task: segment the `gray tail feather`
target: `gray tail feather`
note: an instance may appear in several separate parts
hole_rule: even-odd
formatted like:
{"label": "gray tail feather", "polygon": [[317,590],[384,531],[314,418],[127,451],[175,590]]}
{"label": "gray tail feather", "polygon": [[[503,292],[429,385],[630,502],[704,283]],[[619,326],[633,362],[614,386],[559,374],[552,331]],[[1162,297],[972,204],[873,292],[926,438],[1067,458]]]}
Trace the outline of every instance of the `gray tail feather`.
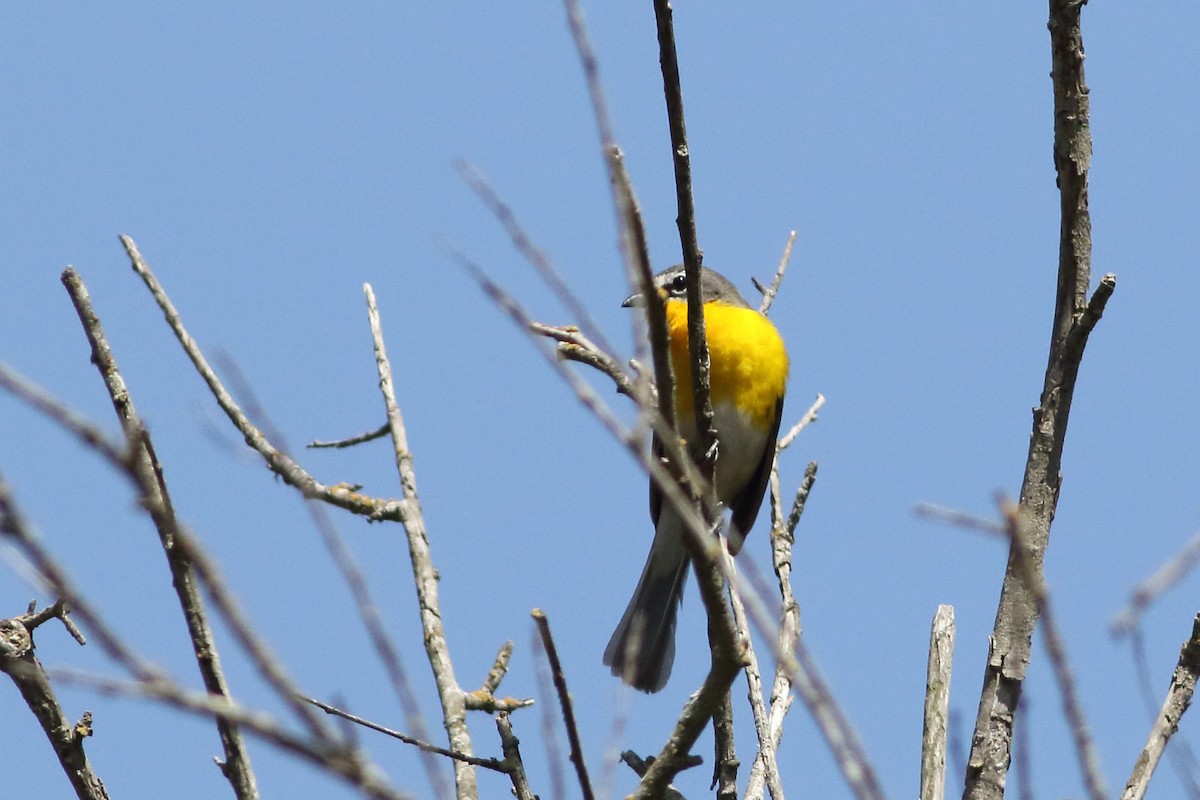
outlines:
{"label": "gray tail feather", "polygon": [[679,537],[660,530],[631,601],[605,649],[603,663],[611,668],[612,673],[636,689],[650,693],[660,691],[668,680],[674,660],[676,619],[689,566],[689,558],[685,547]]}

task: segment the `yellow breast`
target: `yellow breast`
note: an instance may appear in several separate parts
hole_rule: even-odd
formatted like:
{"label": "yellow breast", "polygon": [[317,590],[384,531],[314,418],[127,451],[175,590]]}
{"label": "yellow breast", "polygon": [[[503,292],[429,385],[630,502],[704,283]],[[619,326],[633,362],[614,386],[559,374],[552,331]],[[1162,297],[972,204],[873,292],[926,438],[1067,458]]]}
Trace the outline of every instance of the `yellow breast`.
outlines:
{"label": "yellow breast", "polygon": [[[781,338],[771,321],[754,310],[715,302],[705,304],[705,320],[710,359],[710,388],[713,405],[732,404],[756,426],[767,429],[774,421],[777,405],[784,395],[789,371],[789,359]],[[676,385],[676,415],[682,422],[694,416],[692,397],[686,301],[668,300],[666,308],[673,372]]]}

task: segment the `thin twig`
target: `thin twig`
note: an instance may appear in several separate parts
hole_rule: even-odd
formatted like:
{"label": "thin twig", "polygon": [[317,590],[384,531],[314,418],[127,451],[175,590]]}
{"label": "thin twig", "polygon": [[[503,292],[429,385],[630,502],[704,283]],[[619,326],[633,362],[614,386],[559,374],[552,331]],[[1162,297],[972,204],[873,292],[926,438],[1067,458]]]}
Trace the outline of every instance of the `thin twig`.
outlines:
{"label": "thin twig", "polygon": [[793,230],[789,234],[784,251],[771,284],[766,287],[761,286],[757,280],[752,281],[762,295],[762,300],[758,311],[765,316],[769,311],[777,294],[786,270],[790,261],[792,250],[798,234]]}
{"label": "thin twig", "polygon": [[1150,780],[1169,739],[1176,731],[1183,715],[1190,705],[1200,673],[1200,613],[1194,618],[1191,636],[1184,644],[1164,702],[1150,733],[1148,741],[1136,763],[1120,800],[1140,800],[1144,797]]}
{"label": "thin twig", "polygon": [[565,771],[566,762],[563,758],[558,732],[560,715],[555,713],[555,689],[548,657],[536,627],[531,636],[532,649],[535,654],[534,664],[540,699],[540,717],[543,749],[545,753],[545,763],[550,777],[551,797],[557,800],[565,800],[567,793]]}
{"label": "thin twig", "polygon": [[826,401],[824,394],[818,393],[813,403],[803,416],[779,440],[777,450],[781,451],[789,447],[802,430],[817,420],[819,412],[823,407]]}
{"label": "thin twig", "polygon": [[[426,653],[433,673],[451,749],[464,754],[473,754],[473,748],[466,722],[466,705],[464,693],[456,679],[441,617],[438,589],[438,575],[434,565],[417,489],[412,453],[409,449],[403,415],[396,399],[391,365],[387,355],[378,309],[373,290],[369,284],[363,284],[378,373],[394,450],[396,466],[401,482],[405,511],[403,523],[417,595]],[[456,788],[459,800],[470,800],[478,795],[476,774],[469,764],[455,761]]]}
{"label": "thin twig", "polygon": [[153,699],[175,709],[202,716],[221,716],[236,724],[243,730],[259,737],[284,751],[289,752],[340,778],[375,800],[411,800],[410,796],[397,790],[385,781],[378,766],[367,761],[361,752],[333,739],[307,740],[287,730],[268,714],[243,708],[227,699],[189,690],[168,679],[153,679],[141,681],[127,681],[61,668],[50,673],[54,679],[82,686],[104,695]]}
{"label": "thin twig", "polygon": [[323,500],[374,521],[387,520],[403,522],[407,504],[396,500],[372,498],[350,490],[343,485],[327,486],[318,481],[297,463],[274,446],[251,422],[219,380],[198,346],[187,331],[178,312],[130,237],[122,235],[121,239],[134,269],[148,288],[184,351],[226,415],[242,435],[247,444],[261,455],[269,468],[287,483],[301,491],[306,497]]}
{"label": "thin twig", "polygon": [[302,697],[302,699],[331,715],[347,720],[355,724],[397,739],[402,742],[414,746],[426,753],[438,755],[498,772],[507,773],[506,765],[500,760],[493,758],[483,758],[460,753],[434,745],[422,739],[410,736],[351,713],[311,697]]}
{"label": "thin twig", "polygon": [[595,796],[589,779],[572,703],[567,687],[565,676],[552,635],[547,617],[539,608],[531,612],[550,665],[551,674],[566,728],[570,750],[569,758],[575,768],[581,791],[585,800],[594,800]]}
{"label": "thin twig", "polygon": [[[763,694],[762,677],[757,657],[751,640],[749,619],[745,609],[745,605],[735,584],[730,583],[730,599],[738,635],[746,644],[746,665],[744,669],[748,699],[759,744],[759,751],[755,763],[762,757],[763,749],[769,747],[768,713]],[[735,762],[726,767],[726,771],[732,773],[732,782],[736,788],[736,773],[738,765],[731,750],[728,757]],[[718,743],[717,762],[714,767],[717,777],[722,773],[722,753]],[[727,554],[727,567],[731,572],[737,570],[732,555]],[[750,797],[748,788],[747,798]]]}
{"label": "thin twig", "polygon": [[1119,637],[1128,633],[1137,626],[1142,615],[1149,606],[1161,595],[1185,577],[1200,560],[1200,532],[1197,532],[1187,544],[1176,554],[1135,587],[1125,608],[1115,616],[1110,628],[1113,635]]}
{"label": "thin twig", "polygon": [[56,423],[59,427],[102,456],[110,465],[124,473],[128,468],[128,453],[97,426],[61,402],[47,391],[5,364],[0,362],[0,388]]}
{"label": "thin twig", "polygon": [[502,745],[506,770],[510,777],[517,800],[537,800],[537,796],[533,792],[528,782],[519,748],[519,741],[513,732],[508,712],[501,712],[496,715],[496,723]]}
{"label": "thin twig", "polygon": [[798,639],[795,646],[795,656],[797,667],[792,677],[797,692],[807,706],[828,744],[855,797],[861,800],[882,800],[884,795],[874,771],[867,758],[853,727],[845,717],[820,673],[802,640]]}
{"label": "thin twig", "polygon": [[143,659],[127,646],[75,586],[66,570],[43,545],[19,509],[8,485],[0,474],[0,536],[7,538],[28,561],[48,593],[58,597],[67,604],[91,634],[93,639],[110,658],[141,680],[159,679],[163,676],[161,670]]}
{"label": "thin twig", "polygon": [[[180,529],[161,464],[112,353],[86,287],[76,271],[69,268],[62,273],[62,281],[69,294],[92,350],[91,361],[98,369],[125,435],[130,454],[130,473],[140,488],[141,503],[153,520],[164,553],[191,642],[194,656],[205,687],[210,694],[229,699],[231,695],[203,600],[190,562],[175,545]],[[237,726],[222,718],[217,718],[216,723],[226,758],[217,764],[239,798],[250,800],[259,796],[256,780],[245,743]]]}
{"label": "thin twig", "polygon": [[[353,599],[360,620],[376,653],[388,676],[391,687],[403,709],[408,726],[418,738],[427,741],[429,737],[419,702],[413,690],[398,649],[388,633],[365,576],[331,518],[325,505],[313,500],[305,499],[305,508],[328,553]],[[222,371],[229,375],[233,389],[242,400],[247,415],[282,452],[288,453],[286,438],[273,424],[237,365],[232,359],[219,354]],[[421,758],[436,798],[449,798],[454,794],[440,763],[424,750]]]}
{"label": "thin twig", "polygon": [[534,243],[510,207],[502,200],[479,170],[467,161],[457,161],[455,167],[468,185],[501,223],[515,248],[537,271],[543,282],[567,309],[587,336],[598,344],[600,350],[611,353],[613,349],[585,306],[570,288],[545,252]]}
{"label": "thin twig", "polygon": [[[1033,605],[1032,613],[1041,619],[1047,652],[1059,689],[1064,715],[1071,731],[1082,776],[1089,795],[1094,800],[1101,800],[1107,796],[1097,751],[1082,709],[1065,649],[1065,644],[1049,599],[1049,594],[1029,544],[1031,534],[1021,506],[1012,503],[1000,496],[997,501],[1005,521],[1004,531],[1010,539],[1010,568],[1023,585]],[[917,510],[926,516],[964,528],[994,534],[997,527],[972,516],[922,504]],[[1012,731],[1006,736],[1006,752],[1011,753]],[[968,772],[973,767],[969,761]]]}
{"label": "thin twig", "polygon": [[[772,470],[772,526],[771,535],[773,568],[777,578],[781,601],[781,621],[776,642],[777,653],[792,654],[801,631],[800,609],[791,585],[792,553],[796,530],[815,480],[818,468],[817,462],[810,462],[794,498],[790,513],[784,521],[779,496],[778,458]],[[778,772],[777,751],[782,738],[783,722],[793,702],[791,659],[777,657],[765,738],[760,735],[759,752],[752,767],[745,794],[746,800],[760,800],[765,787],[775,800],[783,800],[782,783]]]}
{"label": "thin twig", "polygon": [[327,448],[346,448],[388,436],[389,430],[386,422],[383,426],[345,439],[329,441],[314,440],[306,444],[306,448],[316,449]]}
{"label": "thin twig", "polygon": [[1065,650],[1065,641],[1058,627],[1056,615],[1050,605],[1048,592],[1040,572],[1036,570],[1026,542],[1029,537],[1019,507],[1010,503],[1001,503],[1009,532],[1016,544],[1011,551],[1016,553],[1018,574],[1028,582],[1043,629],[1042,636],[1058,684],[1065,717],[1070,727],[1080,768],[1085,785],[1092,800],[1105,800],[1108,795],[1099,761],[1099,757],[1076,690],[1074,677]]}
{"label": "thin twig", "polygon": [[[1142,696],[1142,700],[1150,721],[1154,722],[1159,715],[1160,703],[1151,682],[1150,669],[1143,635],[1140,625],[1135,625],[1128,633],[1131,647],[1131,657],[1134,664]],[[1167,752],[1177,776],[1189,800],[1200,800],[1200,783],[1197,779],[1200,774],[1200,768],[1186,738],[1181,733],[1177,732],[1172,738],[1172,745]]]}
{"label": "thin twig", "polygon": [[635,379],[630,377],[616,358],[599,347],[574,326],[552,326],[537,322],[530,322],[530,329],[559,343],[556,351],[560,357],[590,366],[610,378],[614,383],[618,392],[631,397],[635,396]]}

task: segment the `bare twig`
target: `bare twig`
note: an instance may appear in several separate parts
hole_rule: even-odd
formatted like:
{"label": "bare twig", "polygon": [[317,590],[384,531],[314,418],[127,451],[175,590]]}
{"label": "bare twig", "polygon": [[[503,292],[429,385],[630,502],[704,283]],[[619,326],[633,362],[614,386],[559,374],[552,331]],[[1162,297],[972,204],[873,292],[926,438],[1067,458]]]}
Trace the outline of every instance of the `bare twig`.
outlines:
{"label": "bare twig", "polygon": [[113,441],[96,425],[62,403],[47,391],[4,364],[0,362],[0,388],[53,421],[60,427],[104,458],[110,465],[124,473],[128,468],[128,455],[121,446]]}
{"label": "bare twig", "polygon": [[587,337],[596,342],[602,351],[612,352],[612,348],[584,305],[570,288],[544,251],[535,245],[509,206],[497,194],[479,170],[468,162],[458,161],[455,166],[469,186],[500,222],[508,234],[515,249],[535,268],[545,284],[568,310]]}
{"label": "bare twig", "polygon": [[1190,637],[1184,644],[1163,705],[1153,726],[1147,743],[1136,763],[1120,800],[1141,800],[1144,796],[1153,773],[1170,737],[1175,733],[1182,717],[1190,705],[1200,672],[1200,613],[1193,620],[1193,629]]}
{"label": "bare twig", "polygon": [[1040,572],[1035,570],[1033,560],[1026,543],[1029,537],[1019,507],[1009,503],[1001,503],[1010,535],[1016,544],[1009,550],[1016,553],[1016,568],[1019,575],[1027,582],[1043,627],[1042,637],[1058,684],[1065,717],[1070,727],[1084,783],[1092,800],[1105,800],[1108,796],[1099,762],[1099,757],[1081,706],[1065,649],[1065,643],[1049,601],[1049,596]]}
{"label": "bare twig", "polygon": [[[1031,613],[1042,620],[1043,636],[1059,690],[1065,717],[1071,730],[1082,775],[1090,797],[1099,800],[1107,796],[1097,753],[1076,691],[1074,678],[1065,651],[1065,647],[1041,572],[1037,567],[1029,542],[1030,538],[1029,525],[1023,514],[1022,508],[999,496],[997,502],[1005,521],[1004,531],[1010,539],[1010,567],[1017,580],[1021,581],[1033,605]],[[916,510],[924,515],[962,528],[994,534],[996,526],[966,514],[923,504]],[[1012,730],[1006,740],[1007,752],[1011,752]]]}
{"label": "bare twig", "polygon": [[1030,641],[1039,616],[1033,588],[1040,584],[1042,564],[1059,495],[1061,460],[1073,394],[1086,340],[1115,285],[1115,277],[1107,274],[1089,302],[1087,295],[1091,271],[1091,227],[1087,196],[1087,178],[1092,152],[1080,17],[1082,5],[1078,0],[1051,0],[1049,17],[1054,95],[1054,158],[1060,194],[1061,221],[1056,308],[1042,396],[1034,418],[1020,500],[1020,516],[1027,531],[1025,540],[1034,581],[1026,581],[1017,543],[1011,547],[986,668],[966,777],[965,800],[1001,800],[1010,759],[1012,724],[1030,657]]}
{"label": "bare twig", "polygon": [[308,443],[305,447],[314,449],[329,448],[346,448],[387,436],[390,428],[385,424],[381,427],[345,439],[329,441],[315,440]]}
{"label": "bare twig", "polygon": [[[659,55],[669,127],[676,186],[677,222],[687,280],[688,341],[691,369],[691,386],[682,388],[692,393],[695,425],[697,435],[689,450],[706,481],[712,482],[717,456],[713,411],[710,394],[710,361],[705,328],[701,283],[702,252],[698,243],[690,164],[690,149],[687,141],[681,82],[673,26],[673,12],[669,0],[654,0]],[[714,505],[707,501],[706,508]]]}
{"label": "bare twig", "polygon": [[770,286],[764,287],[756,280],[751,279],[762,295],[762,299],[759,309],[760,313],[767,315],[774,301],[789,263],[793,247],[797,236],[796,231],[792,230],[789,234],[783,254]]}
{"label": "bare twig", "polygon": [[600,348],[574,326],[551,326],[536,322],[530,322],[530,329],[559,343],[556,351],[560,357],[595,368],[613,381],[618,392],[635,398],[635,380],[629,376],[616,358]]}
{"label": "bare twig", "polygon": [[[747,687],[747,694],[760,751],[756,756],[755,765],[762,759],[763,749],[769,747],[768,713],[763,694],[762,677],[757,657],[752,644],[748,617],[738,587],[730,583],[730,599],[738,635],[746,644],[746,665],[744,671]],[[728,753],[723,753],[719,741],[715,766],[715,777],[720,777],[723,770],[736,791],[736,773],[739,766],[730,742]],[[731,573],[737,569],[732,555],[726,554],[727,568]],[[768,764],[772,769],[775,765],[773,758]],[[722,766],[723,759],[730,762],[726,767]],[[747,789],[747,798],[752,797]]]}
{"label": "bare twig", "polygon": [[1114,617],[1111,627],[1113,635],[1119,637],[1128,633],[1136,626],[1145,610],[1162,594],[1188,574],[1200,559],[1200,532],[1198,532],[1180,551],[1134,588],[1127,606]]}
{"label": "bare twig", "polygon": [[[353,599],[360,619],[375,651],[388,676],[391,687],[403,709],[408,726],[420,740],[428,740],[424,717],[398,650],[387,631],[380,611],[372,596],[367,580],[330,516],[325,505],[312,500],[305,500],[305,509]],[[268,439],[275,442],[283,453],[288,450],[284,435],[275,428],[236,364],[230,358],[221,358],[221,369],[231,377],[231,384],[244,403],[247,416],[257,424]],[[422,751],[423,764],[435,795],[440,798],[452,797],[453,793],[441,764],[431,754]]]}
{"label": "bare twig", "polygon": [[781,740],[784,718],[790,709],[794,695],[791,689],[793,672],[790,655],[801,632],[800,610],[791,585],[792,551],[797,527],[816,477],[818,466],[816,461],[808,463],[804,476],[794,498],[790,512],[785,521],[779,496],[779,476],[776,462],[772,472],[772,528],[771,533],[773,569],[777,577],[781,601],[781,622],[776,644],[777,654],[788,654],[789,658],[777,657],[765,735],[760,734],[758,754],[752,767],[745,794],[746,800],[757,800],[763,796],[764,789],[769,790],[774,800],[783,800],[783,790],[778,771],[776,752]]}
{"label": "bare twig", "polygon": [[[417,596],[426,652],[435,680],[451,749],[469,755],[474,752],[466,722],[466,704],[464,694],[455,676],[442,622],[438,594],[438,576],[433,564],[428,537],[417,491],[415,473],[402,413],[396,400],[391,366],[387,354],[374,292],[368,283],[364,289],[377,366],[403,495],[404,514],[403,520]],[[456,788],[459,800],[469,800],[477,795],[477,778],[471,765],[456,760],[455,765]]]}
{"label": "bare twig", "polygon": [[507,672],[514,648],[513,641],[507,641],[500,647],[494,660],[493,665],[486,676],[478,692],[482,694],[493,694],[498,690],[499,686]]}
{"label": "bare twig", "polygon": [[506,767],[502,761],[494,758],[483,758],[460,753],[434,745],[421,739],[407,735],[308,696],[301,698],[331,715],[397,739],[402,742],[414,746],[426,753],[439,755],[490,770],[507,773]]}
{"label": "bare twig", "polygon": [[555,712],[556,702],[552,699],[557,694],[551,674],[551,667],[539,634],[535,626],[531,639],[532,648],[535,655],[534,664],[541,708],[540,718],[543,748],[545,753],[545,764],[549,774],[551,790],[549,795],[556,800],[564,800],[567,796],[567,785],[565,773],[565,765],[558,733],[560,715]]}
{"label": "bare twig", "polygon": [[945,793],[946,778],[945,774],[949,696],[955,634],[954,607],[940,604],[934,616],[931,633],[927,673],[927,685],[925,698],[920,791],[920,800],[943,800]]}
{"label": "bare twig", "polygon": [[[92,350],[91,361],[99,371],[124,432],[130,454],[130,472],[140,488],[141,502],[153,521],[171,573],[172,581],[190,638],[194,656],[206,690],[216,696],[231,699],[231,694],[192,566],[183,551],[176,547],[180,526],[152,441],[140,418],[110,348],[86,287],[76,271],[69,268],[62,273],[62,281],[70,296]],[[256,780],[245,743],[236,725],[223,718],[217,718],[216,723],[226,758],[217,764],[238,798],[245,800],[259,797]]]}
{"label": "bare twig", "polygon": [[160,678],[132,681],[118,680],[68,669],[56,669],[51,674],[54,679],[80,685],[105,695],[148,698],[176,709],[199,715],[224,717],[246,732],[257,736],[284,751],[289,752],[340,778],[375,800],[409,800],[409,796],[398,791],[385,781],[379,768],[365,759],[361,752],[333,739],[307,740],[286,729],[268,714],[243,708],[227,699],[189,690],[168,679]]}
{"label": "bare twig", "polygon": [[[712,781],[709,789],[716,787],[716,800],[737,800],[737,772],[741,762],[737,759],[733,731],[733,711],[731,690],[727,690],[713,717],[714,739],[714,763]],[[748,629],[743,640],[748,642]]]}
{"label": "bare twig", "polygon": [[131,261],[132,265],[151,293],[180,344],[226,415],[242,435],[247,444],[261,455],[269,468],[287,483],[294,486],[309,498],[323,500],[374,521],[387,520],[403,522],[407,504],[396,500],[372,498],[350,490],[343,485],[327,486],[318,481],[293,460],[274,446],[251,422],[219,380],[198,346],[187,331],[178,312],[130,237],[122,235],[120,239]]}
{"label": "bare twig", "polygon": [[142,680],[161,678],[161,670],[145,661],[126,645],[78,590],[65,569],[43,545],[23,516],[4,478],[0,474],[0,536],[9,540],[28,561],[46,592],[60,598],[80,620],[92,635],[93,640],[117,663]]}
{"label": "bare twig", "polygon": [[[1189,800],[1200,800],[1200,768],[1187,740],[1177,731],[1172,738],[1172,746],[1166,751],[1182,787]],[[1142,696],[1142,700],[1151,722],[1157,719],[1161,706],[1152,683],[1143,634],[1139,624],[1130,629],[1128,636],[1131,647],[1131,654]]]}
{"label": "bare twig", "polygon": [[569,758],[574,766],[584,800],[594,800],[594,794],[587,770],[570,695],[567,688],[565,676],[552,635],[547,617],[539,608],[531,612],[550,666],[552,679],[558,699],[567,733],[570,750]]}
{"label": "bare twig", "polygon": [[789,447],[802,430],[817,420],[819,411],[823,408],[826,400],[823,394],[818,393],[813,403],[803,416],[780,438],[777,449],[781,451]]}
{"label": "bare twig", "polygon": [[8,675],[41,726],[77,796],[83,800],[107,800],[108,796],[103,783],[90,764],[83,746],[83,739],[90,734],[90,725],[73,725],[58,701],[49,677],[35,653],[32,631],[40,621],[62,615],[63,603],[58,601],[41,614],[29,613],[22,616],[0,620],[0,671]]}
{"label": "bare twig", "polygon": [[496,723],[502,745],[504,756],[505,771],[510,775],[514,793],[518,800],[537,800],[537,796],[533,792],[528,782],[519,749],[519,741],[513,732],[508,712],[501,712],[496,715]]}

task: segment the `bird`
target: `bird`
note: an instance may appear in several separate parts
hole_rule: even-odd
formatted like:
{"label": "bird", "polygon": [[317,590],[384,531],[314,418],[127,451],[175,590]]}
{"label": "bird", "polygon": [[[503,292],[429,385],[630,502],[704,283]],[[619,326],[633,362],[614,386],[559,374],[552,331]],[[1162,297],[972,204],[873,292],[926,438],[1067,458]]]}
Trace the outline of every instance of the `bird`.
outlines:
{"label": "bird", "polygon": [[[727,533],[729,551],[736,556],[758,514],[772,467],[789,373],[789,355],[775,326],[741,296],[734,284],[718,272],[703,266],[700,271],[700,294],[703,306],[710,363],[710,394],[718,445],[714,480],[717,499],[732,514]],[[634,688],[647,693],[659,692],[667,683],[674,662],[676,620],[690,563],[684,521],[651,480],[650,487],[650,515],[655,530],[651,548],[636,589],[605,650],[602,662],[618,677]],[[679,434],[687,442],[697,438],[692,386],[687,317],[688,277],[682,264],[657,273],[652,284],[664,300],[669,342],[669,356],[674,382],[674,412]],[[623,302],[624,307],[644,306],[645,298],[637,292]],[[655,458],[661,454],[661,444],[655,434],[652,446]]]}

